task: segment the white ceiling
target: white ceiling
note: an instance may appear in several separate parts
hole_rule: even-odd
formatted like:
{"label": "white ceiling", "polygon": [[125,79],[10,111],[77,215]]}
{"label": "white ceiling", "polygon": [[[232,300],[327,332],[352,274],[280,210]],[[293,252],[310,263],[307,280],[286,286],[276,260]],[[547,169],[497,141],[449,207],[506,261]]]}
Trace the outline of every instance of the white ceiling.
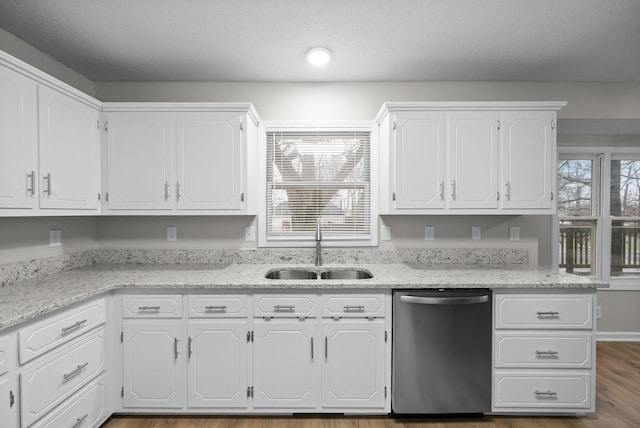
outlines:
{"label": "white ceiling", "polygon": [[[94,81],[513,81],[593,81],[640,82],[640,0],[27,0],[0,0],[0,27],[13,34]],[[334,52],[333,62],[322,70],[304,63],[306,50],[321,44]]]}

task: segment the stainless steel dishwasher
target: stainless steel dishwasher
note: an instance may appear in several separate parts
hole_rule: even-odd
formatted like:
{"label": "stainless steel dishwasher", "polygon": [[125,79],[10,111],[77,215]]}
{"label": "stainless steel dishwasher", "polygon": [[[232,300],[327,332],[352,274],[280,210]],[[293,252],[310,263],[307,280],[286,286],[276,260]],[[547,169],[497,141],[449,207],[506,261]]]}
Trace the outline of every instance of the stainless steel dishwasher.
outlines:
{"label": "stainless steel dishwasher", "polygon": [[393,333],[392,411],[398,415],[445,414],[478,414],[491,412],[492,320],[491,290],[398,290],[393,293]]}

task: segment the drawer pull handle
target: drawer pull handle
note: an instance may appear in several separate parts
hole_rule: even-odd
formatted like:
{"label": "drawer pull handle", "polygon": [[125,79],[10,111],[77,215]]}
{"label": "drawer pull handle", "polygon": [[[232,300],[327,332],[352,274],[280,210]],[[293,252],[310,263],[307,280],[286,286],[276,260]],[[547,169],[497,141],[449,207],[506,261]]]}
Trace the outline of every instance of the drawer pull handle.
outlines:
{"label": "drawer pull handle", "polygon": [[345,305],[344,308],[344,312],[364,312],[365,310],[365,306],[363,305]]}
{"label": "drawer pull handle", "polygon": [[85,320],[78,321],[72,325],[65,327],[61,329],[61,332],[63,335],[68,333],[73,330],[81,326],[87,322],[87,319],[83,319]]}
{"label": "drawer pull handle", "polygon": [[559,312],[555,311],[536,311],[537,315],[539,318],[546,317],[557,317],[559,316]]}
{"label": "drawer pull handle", "polygon": [[85,363],[80,365],[79,365],[73,370],[69,373],[63,374],[63,382],[67,381],[81,372],[84,368],[88,366],[88,362]]}
{"label": "drawer pull handle", "polygon": [[219,306],[209,305],[211,306],[206,306],[205,309],[207,311],[215,311],[226,312],[227,308],[227,306],[225,305],[217,305]]}
{"label": "drawer pull handle", "polygon": [[545,351],[541,351],[537,350],[535,352],[536,356],[541,356],[539,357],[546,356],[557,356],[559,352],[550,350]]}
{"label": "drawer pull handle", "polygon": [[541,391],[535,390],[535,395],[539,397],[548,397],[553,398],[557,397],[557,393],[549,390],[545,391]]}
{"label": "drawer pull handle", "polygon": [[71,428],[77,428],[85,421],[88,416],[88,414],[83,415],[85,416],[79,417],[77,418],[75,422],[72,426]]}
{"label": "drawer pull handle", "polygon": [[178,338],[174,338],[174,360],[177,360],[178,358],[179,353],[178,350]]}
{"label": "drawer pull handle", "polygon": [[145,311],[149,310],[149,311],[153,310],[154,311],[158,311],[160,310],[160,306],[141,306],[137,309],[139,309],[139,311]]}
{"label": "drawer pull handle", "polygon": [[295,311],[295,306],[293,305],[274,305],[274,312],[291,312]]}

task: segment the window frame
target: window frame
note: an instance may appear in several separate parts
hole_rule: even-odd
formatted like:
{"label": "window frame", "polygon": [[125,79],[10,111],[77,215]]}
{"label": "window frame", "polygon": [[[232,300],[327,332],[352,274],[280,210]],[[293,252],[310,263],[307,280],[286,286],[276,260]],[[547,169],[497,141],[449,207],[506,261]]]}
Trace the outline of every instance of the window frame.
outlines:
{"label": "window frame", "polygon": [[[622,147],[558,147],[557,161],[564,159],[594,159],[594,166],[592,174],[592,214],[597,214],[591,217],[584,216],[562,217],[568,219],[596,219],[596,261],[594,278],[607,282],[610,286],[609,290],[640,290],[640,275],[629,277],[611,277],[611,236],[612,218],[610,212],[610,197],[611,161],[617,159],[635,159],[640,160],[640,148]],[[552,262],[555,267],[559,267],[559,224],[560,216],[555,213],[552,241]],[[594,202],[593,194],[597,191],[598,201]],[[632,220],[640,220],[640,218],[633,217]],[[597,211],[593,206],[597,203]]]}
{"label": "window frame", "polygon": [[287,130],[293,132],[324,132],[339,131],[343,132],[358,131],[365,131],[370,133],[369,162],[369,187],[370,191],[369,200],[370,231],[368,237],[343,239],[336,237],[323,236],[322,247],[370,247],[377,246],[378,239],[378,128],[375,121],[264,121],[259,126],[258,157],[259,188],[258,195],[259,200],[258,231],[258,247],[273,248],[283,248],[287,247],[304,248],[315,246],[315,240],[304,237],[288,237],[268,238],[267,232],[267,134],[272,131]]}

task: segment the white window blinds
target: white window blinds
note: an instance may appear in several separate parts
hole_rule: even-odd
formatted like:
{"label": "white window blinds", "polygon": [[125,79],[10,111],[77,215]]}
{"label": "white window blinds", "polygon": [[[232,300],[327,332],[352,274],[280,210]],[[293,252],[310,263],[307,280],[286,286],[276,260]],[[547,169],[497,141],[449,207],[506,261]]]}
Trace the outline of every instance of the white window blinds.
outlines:
{"label": "white window blinds", "polygon": [[267,130],[267,219],[266,230],[267,240],[313,240],[317,219],[321,219],[323,240],[370,240],[371,217],[370,212],[370,130]]}

